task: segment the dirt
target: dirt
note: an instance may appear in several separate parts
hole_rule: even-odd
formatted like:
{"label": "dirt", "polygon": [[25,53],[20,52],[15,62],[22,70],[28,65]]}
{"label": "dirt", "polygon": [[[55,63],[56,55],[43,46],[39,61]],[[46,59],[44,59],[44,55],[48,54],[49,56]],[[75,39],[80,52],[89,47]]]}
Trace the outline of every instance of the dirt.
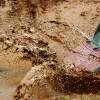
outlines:
{"label": "dirt", "polygon": [[[57,100],[64,100],[62,99],[58,99],[61,98],[65,98],[63,99],[66,100],[67,96],[68,96],[69,100],[73,100],[74,97],[80,100],[80,99],[85,100],[84,97],[87,99],[92,100],[92,96],[96,100],[98,100],[100,97],[97,93],[97,91],[94,95],[89,92],[91,94],[82,95],[78,94],[75,92],[77,94],[71,94],[71,98],[67,93],[67,95],[62,97],[62,95],[65,95],[67,90],[66,88],[62,88],[65,90],[63,94],[63,92],[59,86],[59,80],[57,80],[59,89],[57,90],[51,87],[54,86],[46,81],[45,77],[43,77],[43,81],[40,76],[46,74],[50,79],[50,75],[51,75],[55,78],[53,75],[56,75],[56,70],[58,71],[57,73],[59,79],[63,79],[63,75],[59,75],[60,71],[57,70],[62,69],[67,69],[65,68],[74,65],[70,62],[69,64],[65,59],[66,53],[73,50],[76,47],[81,44],[86,40],[79,31],[85,32],[88,37],[90,37],[94,31],[99,22],[100,14],[100,0],[45,0],[27,0],[1,0],[0,3],[0,97],[4,100],[12,100],[16,89],[16,92],[18,92],[17,87],[24,83],[27,84],[29,82],[29,85],[34,83],[31,79],[34,79],[34,75],[38,76],[41,81],[38,81],[40,85],[36,84],[36,86],[34,90],[33,87],[29,88],[29,91],[34,91],[34,93],[32,92],[35,99],[34,100],[41,100],[45,99],[50,98],[50,100],[55,100],[58,98]],[[38,67],[36,66],[40,66],[39,69],[40,71],[37,75],[36,72],[35,72],[31,74],[32,68]],[[46,62],[46,66],[50,66],[45,68],[44,66],[42,70],[41,67],[44,62]],[[27,75],[32,76],[29,81],[27,79]],[[42,91],[43,92],[45,92],[42,98],[40,99]],[[43,82],[47,85],[47,89],[44,85],[42,88]],[[28,92],[22,91],[25,92],[25,97],[27,97]],[[23,100],[26,98],[21,98],[18,100]],[[64,87],[67,84],[65,81],[65,85],[63,83]],[[98,81],[98,83],[100,79],[99,77]],[[28,98],[27,100],[32,100]],[[56,83],[56,80],[53,82]],[[47,94],[46,91],[47,91],[49,92]],[[47,73],[45,73],[46,69]],[[36,89],[39,91],[35,91]],[[19,94],[17,94],[18,98]],[[44,73],[42,73],[43,70]],[[75,74],[70,74],[73,75]],[[26,85],[24,86],[27,87]]]}

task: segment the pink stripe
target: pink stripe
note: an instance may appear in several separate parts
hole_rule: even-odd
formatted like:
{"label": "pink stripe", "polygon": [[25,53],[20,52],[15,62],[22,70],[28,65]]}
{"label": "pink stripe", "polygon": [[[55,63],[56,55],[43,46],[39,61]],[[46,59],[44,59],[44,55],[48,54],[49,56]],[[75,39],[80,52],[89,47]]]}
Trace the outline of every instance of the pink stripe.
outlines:
{"label": "pink stripe", "polygon": [[[84,44],[83,44],[79,46],[75,49],[73,50],[76,52],[71,52],[67,53],[66,60],[67,61],[69,61],[73,63],[78,67],[85,68],[88,70],[91,70],[98,66],[100,66],[100,62],[98,61],[96,61],[96,57],[98,58],[98,53],[100,56],[100,50],[96,51],[93,51],[91,47],[91,46],[86,43]],[[94,57],[89,55],[92,55],[97,56],[93,58]]]}

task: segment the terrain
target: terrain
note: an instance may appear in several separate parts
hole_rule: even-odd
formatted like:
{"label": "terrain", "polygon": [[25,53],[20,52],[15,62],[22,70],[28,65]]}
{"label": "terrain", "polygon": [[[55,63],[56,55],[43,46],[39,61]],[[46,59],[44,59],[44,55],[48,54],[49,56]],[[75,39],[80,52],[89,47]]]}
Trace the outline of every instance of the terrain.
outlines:
{"label": "terrain", "polygon": [[[86,36],[90,37],[94,31],[99,22],[100,14],[100,0],[0,0],[0,97],[3,100],[13,100],[13,96],[15,100],[73,100],[99,100],[100,96],[98,92],[100,90],[99,86],[94,94],[92,90],[87,93],[83,91],[85,93],[77,93],[77,87],[72,92],[70,89],[70,94],[65,87],[59,87],[61,86],[65,86],[72,83],[66,83],[67,81],[65,72],[68,73],[67,69],[74,66],[72,62],[68,62],[65,58],[67,52],[72,51],[76,47],[83,43],[86,39],[79,31],[86,33]],[[96,87],[100,85],[100,75],[92,75],[89,73],[83,76],[86,78],[86,75],[90,77],[92,83],[92,78],[97,79],[97,83],[94,87],[91,85],[92,89],[96,89]],[[60,85],[59,80],[63,81],[63,76],[66,80]],[[79,75],[78,77],[77,70],[75,74],[79,80]],[[70,74],[74,76],[73,72],[69,74],[70,78]],[[64,72],[61,75],[60,72]],[[56,77],[57,77],[58,75],[58,81]],[[79,88],[79,92],[81,91]]]}

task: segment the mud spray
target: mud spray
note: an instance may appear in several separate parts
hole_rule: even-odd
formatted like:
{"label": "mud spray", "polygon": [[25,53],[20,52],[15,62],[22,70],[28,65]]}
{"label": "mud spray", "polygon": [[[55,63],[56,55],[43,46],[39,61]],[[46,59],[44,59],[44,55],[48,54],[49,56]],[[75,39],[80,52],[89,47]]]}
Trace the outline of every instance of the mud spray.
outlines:
{"label": "mud spray", "polygon": [[[98,24],[98,22],[100,19],[100,0],[0,0],[0,97],[3,100],[61,100],[89,100],[99,100],[100,96],[100,73],[94,73],[89,70],[83,69],[83,65],[77,65],[74,61],[67,58],[67,54],[70,52],[72,53],[76,53],[75,49],[86,41],[86,37],[85,39],[80,32],[73,30],[72,28],[78,29],[86,33],[88,37],[90,37]],[[90,55],[88,60],[94,60],[99,63],[100,61],[100,57],[94,56],[95,55]],[[84,56],[79,52],[77,54],[82,57]],[[84,55],[85,58],[87,59],[88,56]]]}

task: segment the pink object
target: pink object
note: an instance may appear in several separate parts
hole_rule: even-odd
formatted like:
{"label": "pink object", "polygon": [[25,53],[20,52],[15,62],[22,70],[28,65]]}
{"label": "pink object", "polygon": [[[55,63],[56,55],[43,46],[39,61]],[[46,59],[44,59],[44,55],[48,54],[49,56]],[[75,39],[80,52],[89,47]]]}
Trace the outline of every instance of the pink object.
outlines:
{"label": "pink object", "polygon": [[77,66],[87,70],[91,70],[90,71],[97,67],[98,66],[100,66],[100,63],[98,59],[99,59],[100,55],[100,50],[98,50],[94,51],[92,48],[91,44],[87,43],[85,43],[81,45],[74,49],[74,51],[72,52],[67,53],[67,59],[66,60],[75,64],[75,66]]}

